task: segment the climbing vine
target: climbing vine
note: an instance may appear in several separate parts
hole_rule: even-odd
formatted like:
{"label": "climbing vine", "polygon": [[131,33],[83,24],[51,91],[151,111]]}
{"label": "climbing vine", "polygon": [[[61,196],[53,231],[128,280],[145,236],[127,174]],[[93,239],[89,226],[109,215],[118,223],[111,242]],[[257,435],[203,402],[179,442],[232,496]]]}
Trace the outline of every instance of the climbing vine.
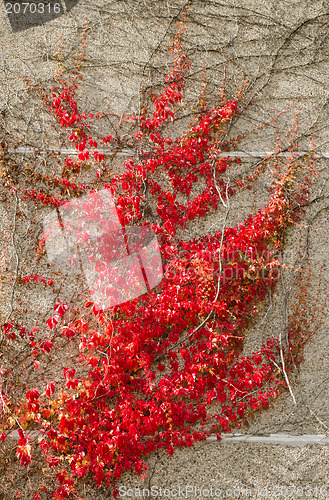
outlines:
{"label": "climbing vine", "polygon": [[[133,226],[156,233],[163,269],[163,278],[155,287],[132,299],[104,309],[89,299],[80,312],[59,298],[45,324],[30,329],[11,318],[4,323],[2,342],[25,342],[28,355],[39,375],[45,358],[50,357],[65,338],[68,348],[78,352],[74,364],[64,367],[59,381],[38,378],[17,401],[2,388],[1,440],[5,441],[14,428],[18,430],[17,460],[26,468],[33,460],[33,450],[39,448],[58,484],[52,492],[44,486],[33,495],[36,500],[48,493],[58,500],[77,494],[76,481],[90,475],[97,485],[108,485],[117,497],[116,485],[124,471],[132,469],[142,475],[146,469],[144,457],[162,447],[171,455],[176,447],[189,446],[215,432],[218,436],[246,423],[250,414],[268,406],[289,383],[289,378],[302,359],[302,348],[313,327],[304,317],[307,289],[304,285],[287,327],[287,343],[273,336],[249,357],[241,355],[249,325],[256,318],[263,303],[277,285],[281,267],[279,255],[283,250],[287,228],[301,221],[314,172],[312,157],[304,159],[269,157],[251,173],[231,176],[230,172],[240,161],[229,156],[229,143],[226,139],[227,126],[239,112],[239,102],[243,94],[243,85],[232,100],[223,99],[216,107],[208,107],[204,98],[199,101],[198,112],[184,132],[175,137],[166,134],[166,126],[175,122],[178,110],[184,108],[184,86],[191,67],[182,44],[184,23],[180,23],[171,47],[172,66],[161,94],[150,94],[140,113],[124,116],[108,135],[96,138],[91,133],[90,120],[102,118],[103,114],[79,113],[77,101],[80,60],[70,79],[61,71],[56,76],[56,84],[49,94],[39,90],[47,109],[67,135],[68,140],[78,153],[77,159],[65,158],[61,175],[38,176],[47,189],[41,190],[28,182],[23,187],[16,182],[16,167],[9,162],[6,146],[2,149],[3,167],[2,175],[10,194],[45,211],[64,209],[71,201],[84,199],[86,216],[107,228],[107,215],[99,211],[97,193],[107,192],[113,197],[120,224],[126,231]],[[267,204],[232,228],[227,223],[231,202],[239,192],[250,189],[265,170],[271,164],[271,190]],[[213,234],[187,241],[178,236],[188,223],[217,212],[222,214],[223,226]],[[129,135],[129,147],[138,153],[124,162],[122,173],[112,173],[102,146],[118,151],[128,144],[119,131],[126,127],[134,132]],[[55,287],[55,280],[36,274],[17,276],[17,282],[29,286]],[[77,181],[84,169],[91,169],[95,177],[92,183]],[[37,259],[46,258],[47,235],[43,235],[37,253]],[[31,446],[28,429],[39,430],[39,441]],[[107,275],[103,259],[94,263],[99,276]],[[30,181],[34,174],[33,165],[24,167]],[[166,190],[159,180],[165,174],[169,186]],[[2,378],[11,370],[2,369]],[[201,193],[195,193],[201,184]]]}

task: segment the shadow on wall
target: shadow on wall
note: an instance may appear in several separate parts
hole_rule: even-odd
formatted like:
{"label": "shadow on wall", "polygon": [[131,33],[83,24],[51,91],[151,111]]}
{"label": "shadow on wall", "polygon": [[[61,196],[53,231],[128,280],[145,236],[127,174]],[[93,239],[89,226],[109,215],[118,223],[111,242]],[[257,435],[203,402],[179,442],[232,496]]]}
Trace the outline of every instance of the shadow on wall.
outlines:
{"label": "shadow on wall", "polygon": [[40,26],[59,17],[68,12],[80,1],[78,0],[53,0],[21,1],[23,0],[15,1],[10,1],[4,0],[6,12],[11,25],[12,31],[15,32],[26,30],[33,27]]}

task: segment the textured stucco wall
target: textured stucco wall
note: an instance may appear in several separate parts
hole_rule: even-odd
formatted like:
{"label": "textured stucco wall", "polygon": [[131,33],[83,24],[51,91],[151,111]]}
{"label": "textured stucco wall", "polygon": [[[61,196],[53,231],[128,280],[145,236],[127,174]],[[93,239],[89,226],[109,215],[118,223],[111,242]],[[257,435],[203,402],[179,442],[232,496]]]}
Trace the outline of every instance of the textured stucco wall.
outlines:
{"label": "textured stucco wall", "polygon": [[[278,136],[284,149],[291,141],[284,133],[293,126],[295,115],[299,113],[297,136],[300,149],[305,151],[314,137],[318,154],[329,154],[328,134],[329,8],[327,1],[261,0],[221,1],[193,0],[189,6],[185,47],[194,67],[188,82],[185,104],[191,107],[201,88],[202,72],[205,67],[211,98],[215,103],[226,73],[228,95],[248,77],[250,84],[244,100],[246,110],[231,127],[230,135],[246,134],[237,146],[240,151],[267,151],[275,149]],[[0,108],[2,125],[24,142],[20,145],[38,146],[46,149],[51,144],[59,148],[62,138],[48,124],[49,119],[36,99],[25,90],[22,77],[28,76],[31,81],[47,88],[56,69],[54,54],[59,36],[62,41],[64,66],[72,63],[86,18],[89,24],[86,55],[78,102],[85,111],[100,111],[110,105],[112,111],[120,115],[128,110],[138,110],[140,90],[148,85],[159,89],[167,67],[168,46],[175,31],[175,23],[187,2],[177,0],[95,1],[81,0],[70,12],[44,25],[13,33],[6,15],[4,2],[0,3]],[[316,498],[314,487],[329,486],[327,473],[329,453],[328,446],[289,448],[279,445],[202,443],[191,449],[177,451],[172,458],[163,453],[148,458],[149,477],[143,481],[127,473],[120,483],[123,492],[129,487],[183,488],[188,485],[202,490],[212,487],[216,498],[274,498],[276,493],[287,492],[290,498]],[[247,432],[267,434],[275,432],[327,434],[329,425],[329,380],[328,325],[324,323],[323,327],[308,345],[298,381],[293,387],[297,406],[287,392],[267,411],[255,416]],[[286,265],[294,265],[295,250],[301,234],[304,244],[307,225],[311,224],[309,235],[309,253],[315,294],[318,273],[322,265],[324,281],[328,278],[327,262],[329,221],[325,196],[307,212],[299,230],[287,235]],[[3,253],[0,260],[2,279],[0,309],[2,320],[8,315],[12,280],[16,265],[12,242],[14,206],[3,202],[0,206],[1,222],[0,245]],[[21,267],[33,272],[48,272],[44,262],[33,263],[43,216],[30,208],[17,227],[16,238]],[[266,336],[278,331],[282,324],[282,306],[279,293],[268,315],[257,322],[246,339],[246,353],[257,348]],[[23,298],[18,285],[13,302],[13,310],[26,309],[26,321],[30,321],[41,307],[43,317],[48,315],[55,298],[49,290],[38,289]],[[230,223],[237,223],[267,200],[268,190],[265,178],[253,195],[236,199]],[[207,218],[188,227],[186,238],[208,233],[217,225],[216,219]],[[328,159],[319,158],[320,176],[314,188],[314,197],[326,183]],[[110,493],[85,484],[86,499],[108,499]],[[73,282],[65,282],[61,291],[72,303],[78,299],[79,291]],[[259,160],[244,157],[241,167],[246,168]],[[21,469],[16,478],[24,487],[26,475]],[[118,155],[112,167],[120,170],[123,159]],[[207,497],[203,490],[200,495],[189,490],[188,498]],[[105,131],[108,124],[102,123],[98,132]],[[128,498],[139,498],[137,490]],[[285,285],[290,285],[288,270]],[[17,154],[17,161],[22,161],[22,155]],[[38,481],[30,472],[32,482]],[[290,487],[286,491],[275,488]]]}

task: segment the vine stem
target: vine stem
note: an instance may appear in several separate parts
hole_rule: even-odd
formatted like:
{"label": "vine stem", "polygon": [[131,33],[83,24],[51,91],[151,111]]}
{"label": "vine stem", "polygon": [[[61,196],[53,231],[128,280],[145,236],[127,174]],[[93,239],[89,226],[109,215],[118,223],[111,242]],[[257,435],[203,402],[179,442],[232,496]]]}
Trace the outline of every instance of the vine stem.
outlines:
{"label": "vine stem", "polygon": [[[17,192],[16,188],[13,188],[14,192],[15,199],[15,203],[14,218],[12,236],[12,243],[14,250],[16,258],[16,264],[14,281],[11,292],[10,303],[10,309],[4,322],[4,324],[8,323],[13,311],[13,302],[15,290],[16,285],[18,277],[19,262],[19,258],[15,242],[15,236],[16,232],[17,224],[16,225],[17,219],[18,199]],[[4,334],[2,330],[1,334],[0,345],[2,344],[4,338]]]}
{"label": "vine stem", "polygon": [[[213,170],[213,174],[214,184],[219,197],[226,210],[223,223],[221,234],[221,238],[220,245],[218,250],[219,266],[219,274],[217,282],[217,288],[215,297],[213,301],[213,305],[217,300],[219,295],[221,279],[223,270],[222,265],[221,252],[223,244],[227,220],[230,210],[230,204],[228,195],[229,183],[229,177],[226,186],[226,195],[225,193],[226,203],[224,200],[216,183],[215,170]],[[213,308],[204,320],[186,337],[167,350],[172,350],[176,347],[180,345],[187,340],[197,332],[200,328],[206,324],[211,317],[213,313]],[[156,361],[161,357],[159,356],[155,361]]]}

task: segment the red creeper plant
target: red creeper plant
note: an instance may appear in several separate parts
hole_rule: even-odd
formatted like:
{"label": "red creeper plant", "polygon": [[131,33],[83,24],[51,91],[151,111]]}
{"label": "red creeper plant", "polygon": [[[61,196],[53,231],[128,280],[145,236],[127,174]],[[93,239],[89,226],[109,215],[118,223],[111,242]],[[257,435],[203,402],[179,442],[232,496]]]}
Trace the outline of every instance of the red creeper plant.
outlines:
{"label": "red creeper plant", "polygon": [[[181,24],[170,50],[174,60],[162,93],[154,97],[152,115],[146,108],[140,113],[124,117],[119,125],[130,122],[137,128],[132,142],[139,155],[124,162],[124,172],[109,178],[105,158],[97,149],[102,143],[118,147],[124,143],[115,131],[99,139],[92,137],[88,121],[94,116],[78,112],[76,77],[68,81],[61,81],[43,101],[79,152],[77,161],[66,159],[62,174],[82,172],[88,163],[94,166],[96,177],[94,187],[108,190],[115,199],[118,216],[123,228],[135,225],[152,228],[158,236],[165,277],[155,289],[130,301],[111,307],[111,313],[97,309],[90,300],[85,306],[90,313],[88,318],[67,319],[68,306],[58,300],[53,316],[46,321],[49,331],[60,333],[78,347],[79,353],[76,366],[64,367],[62,388],[49,381],[29,389],[24,398],[14,405],[2,395],[8,409],[1,426],[4,433],[20,422],[17,457],[25,467],[31,462],[31,447],[25,432],[30,421],[43,433],[38,445],[49,467],[56,471],[57,487],[52,498],[63,499],[76,492],[74,479],[92,475],[97,485],[108,484],[117,497],[116,484],[123,472],[132,469],[141,475],[146,468],[143,457],[163,447],[171,455],[176,447],[190,446],[214,432],[218,435],[246,422],[249,412],[268,407],[285,381],[283,373],[277,374],[282,349],[277,338],[269,338],[260,350],[248,356],[241,355],[248,325],[278,280],[280,264],[278,253],[283,249],[285,232],[301,215],[301,206],[307,202],[312,170],[311,166],[300,184],[297,173],[301,162],[292,157],[286,161],[275,160],[270,197],[266,205],[235,227],[225,226],[214,234],[187,241],[178,237],[179,231],[186,228],[188,222],[223,209],[227,216],[231,202],[238,191],[250,187],[262,173],[262,168],[229,184],[229,179],[234,160],[221,154],[228,144],[224,140],[226,124],[239,112],[237,99],[223,101],[218,107],[209,108],[203,103],[201,112],[183,133],[174,139],[166,134],[166,124],[174,121],[183,103],[183,89],[190,67],[181,40],[183,26]],[[39,357],[56,349],[57,336],[35,342],[33,332],[28,332],[31,356],[38,368]],[[57,207],[69,200],[25,188],[21,193],[23,199],[32,199],[37,206],[50,205]],[[291,359],[292,346],[310,327],[294,315],[288,329],[289,342],[284,353],[285,359]],[[42,179],[52,186],[62,187],[73,196],[88,189],[86,185],[56,176]],[[153,223],[146,219],[145,212],[152,199],[156,209],[157,218]],[[165,190],[158,179],[160,172],[166,174],[172,189]],[[21,278],[22,282],[47,282],[37,274]],[[100,216],[95,207],[89,205],[87,217]],[[14,340],[11,323],[4,326],[4,333]],[[202,193],[194,196],[196,182],[203,184]],[[61,468],[61,456],[66,458],[68,466]],[[14,424],[5,419],[10,415],[15,414]],[[97,267],[101,273],[102,261]]]}

